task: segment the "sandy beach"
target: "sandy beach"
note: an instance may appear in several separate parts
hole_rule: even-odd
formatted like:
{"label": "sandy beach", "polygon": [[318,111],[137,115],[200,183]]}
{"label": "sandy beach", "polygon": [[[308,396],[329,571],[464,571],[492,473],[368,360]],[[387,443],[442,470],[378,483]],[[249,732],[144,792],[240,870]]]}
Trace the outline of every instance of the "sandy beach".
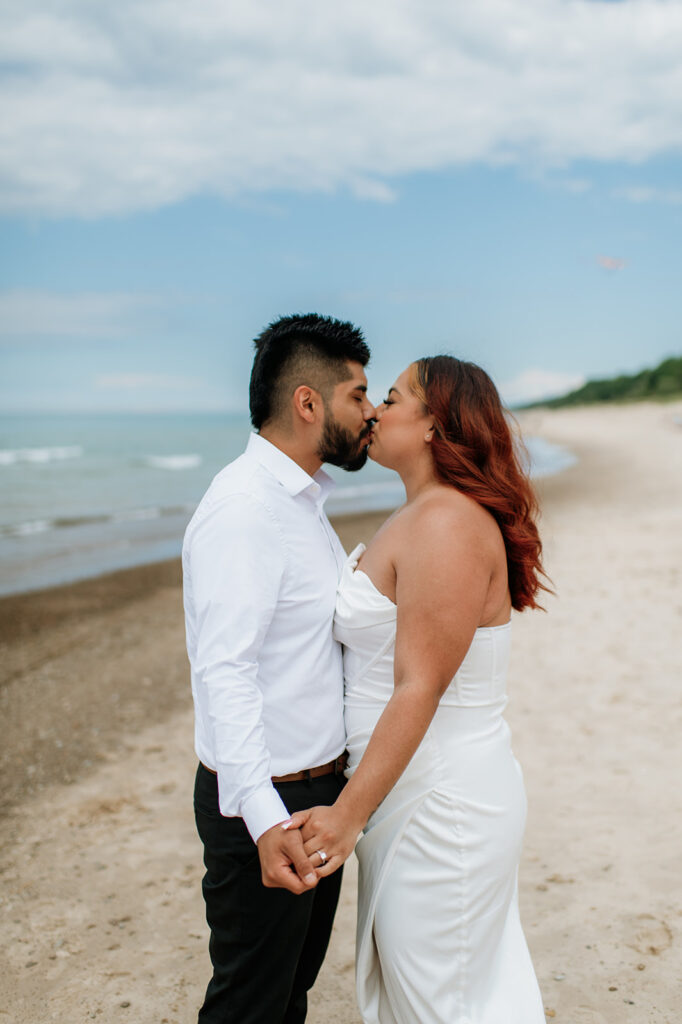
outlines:
{"label": "sandy beach", "polygon": [[[557,593],[546,598],[546,611],[516,616],[508,717],[527,784],[529,817],[520,876],[522,916],[548,1017],[558,1024],[678,1024],[682,989],[682,794],[680,633],[682,622],[682,402],[533,411],[523,414],[524,430],[565,446],[579,456],[576,466],[539,483],[547,570]],[[178,562],[168,562],[0,601],[0,713],[3,723],[1,803],[0,910],[4,967],[0,982],[0,1020],[18,1024],[96,1020],[103,1024],[184,1024],[195,1019],[208,976],[207,933],[200,890],[201,848],[192,817],[193,727]],[[310,1024],[359,1024],[353,985],[355,864],[350,860],[329,956],[311,999]],[[371,537],[383,515],[367,514],[340,519],[336,525],[346,550]]]}

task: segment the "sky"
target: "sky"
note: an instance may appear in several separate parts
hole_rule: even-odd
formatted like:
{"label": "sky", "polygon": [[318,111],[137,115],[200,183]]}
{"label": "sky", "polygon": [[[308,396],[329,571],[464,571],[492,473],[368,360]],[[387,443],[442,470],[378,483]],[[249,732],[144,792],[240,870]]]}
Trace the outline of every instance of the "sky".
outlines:
{"label": "sky", "polygon": [[316,0],[119,0],[110,6],[85,0],[0,0],[0,411],[245,411],[254,335],[279,314],[316,311],[360,324],[373,353],[369,369],[370,395],[377,400],[406,365],[417,357],[447,351],[485,366],[510,404],[562,393],[589,379],[636,371],[682,349],[682,0],[374,0],[326,4]]}

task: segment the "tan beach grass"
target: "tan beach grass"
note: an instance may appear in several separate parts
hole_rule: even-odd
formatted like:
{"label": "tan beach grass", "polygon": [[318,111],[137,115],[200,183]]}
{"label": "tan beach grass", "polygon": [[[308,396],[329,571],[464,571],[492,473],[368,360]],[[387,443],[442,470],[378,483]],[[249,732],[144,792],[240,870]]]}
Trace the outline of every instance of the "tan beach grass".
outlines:
{"label": "tan beach grass", "polygon": [[[558,593],[542,612],[516,617],[508,715],[529,796],[529,821],[520,878],[522,914],[549,1018],[560,1024],[673,1024],[678,1021],[682,974],[682,896],[679,883],[682,836],[680,728],[682,724],[682,404],[597,407],[525,414],[524,429],[572,448],[580,463],[540,485],[547,567]],[[86,1021],[179,1024],[194,1020],[207,978],[206,932],[200,891],[201,851],[192,820],[192,716],[177,563],[165,563],[0,602],[0,713],[3,723],[0,906],[4,968],[0,988],[0,1021],[27,1024]],[[312,999],[310,1024],[353,1024],[354,864],[350,864],[330,953]],[[337,522],[346,549],[371,536],[382,516],[364,514]]]}

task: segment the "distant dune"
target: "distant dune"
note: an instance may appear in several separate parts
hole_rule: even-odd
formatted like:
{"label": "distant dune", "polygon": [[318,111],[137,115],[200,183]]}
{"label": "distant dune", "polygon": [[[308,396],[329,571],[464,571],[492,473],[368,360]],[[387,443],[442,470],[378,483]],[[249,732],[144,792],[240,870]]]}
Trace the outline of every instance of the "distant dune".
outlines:
{"label": "distant dune", "polygon": [[567,394],[556,398],[530,403],[522,408],[531,408],[544,407],[555,408],[611,401],[619,402],[645,399],[652,400],[666,400],[682,396],[682,357],[672,357],[665,360],[653,369],[645,369],[634,375],[621,375],[610,379],[589,381],[577,389]]}

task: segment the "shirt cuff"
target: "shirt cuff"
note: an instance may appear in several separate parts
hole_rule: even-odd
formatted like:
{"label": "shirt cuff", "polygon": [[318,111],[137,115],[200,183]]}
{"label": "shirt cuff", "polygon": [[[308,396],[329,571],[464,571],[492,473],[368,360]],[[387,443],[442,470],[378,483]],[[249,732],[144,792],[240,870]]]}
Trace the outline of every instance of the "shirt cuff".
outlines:
{"label": "shirt cuff", "polygon": [[258,790],[242,801],[241,810],[243,819],[252,838],[256,843],[264,832],[276,825],[290,818],[290,814],[274,787],[269,787]]}

